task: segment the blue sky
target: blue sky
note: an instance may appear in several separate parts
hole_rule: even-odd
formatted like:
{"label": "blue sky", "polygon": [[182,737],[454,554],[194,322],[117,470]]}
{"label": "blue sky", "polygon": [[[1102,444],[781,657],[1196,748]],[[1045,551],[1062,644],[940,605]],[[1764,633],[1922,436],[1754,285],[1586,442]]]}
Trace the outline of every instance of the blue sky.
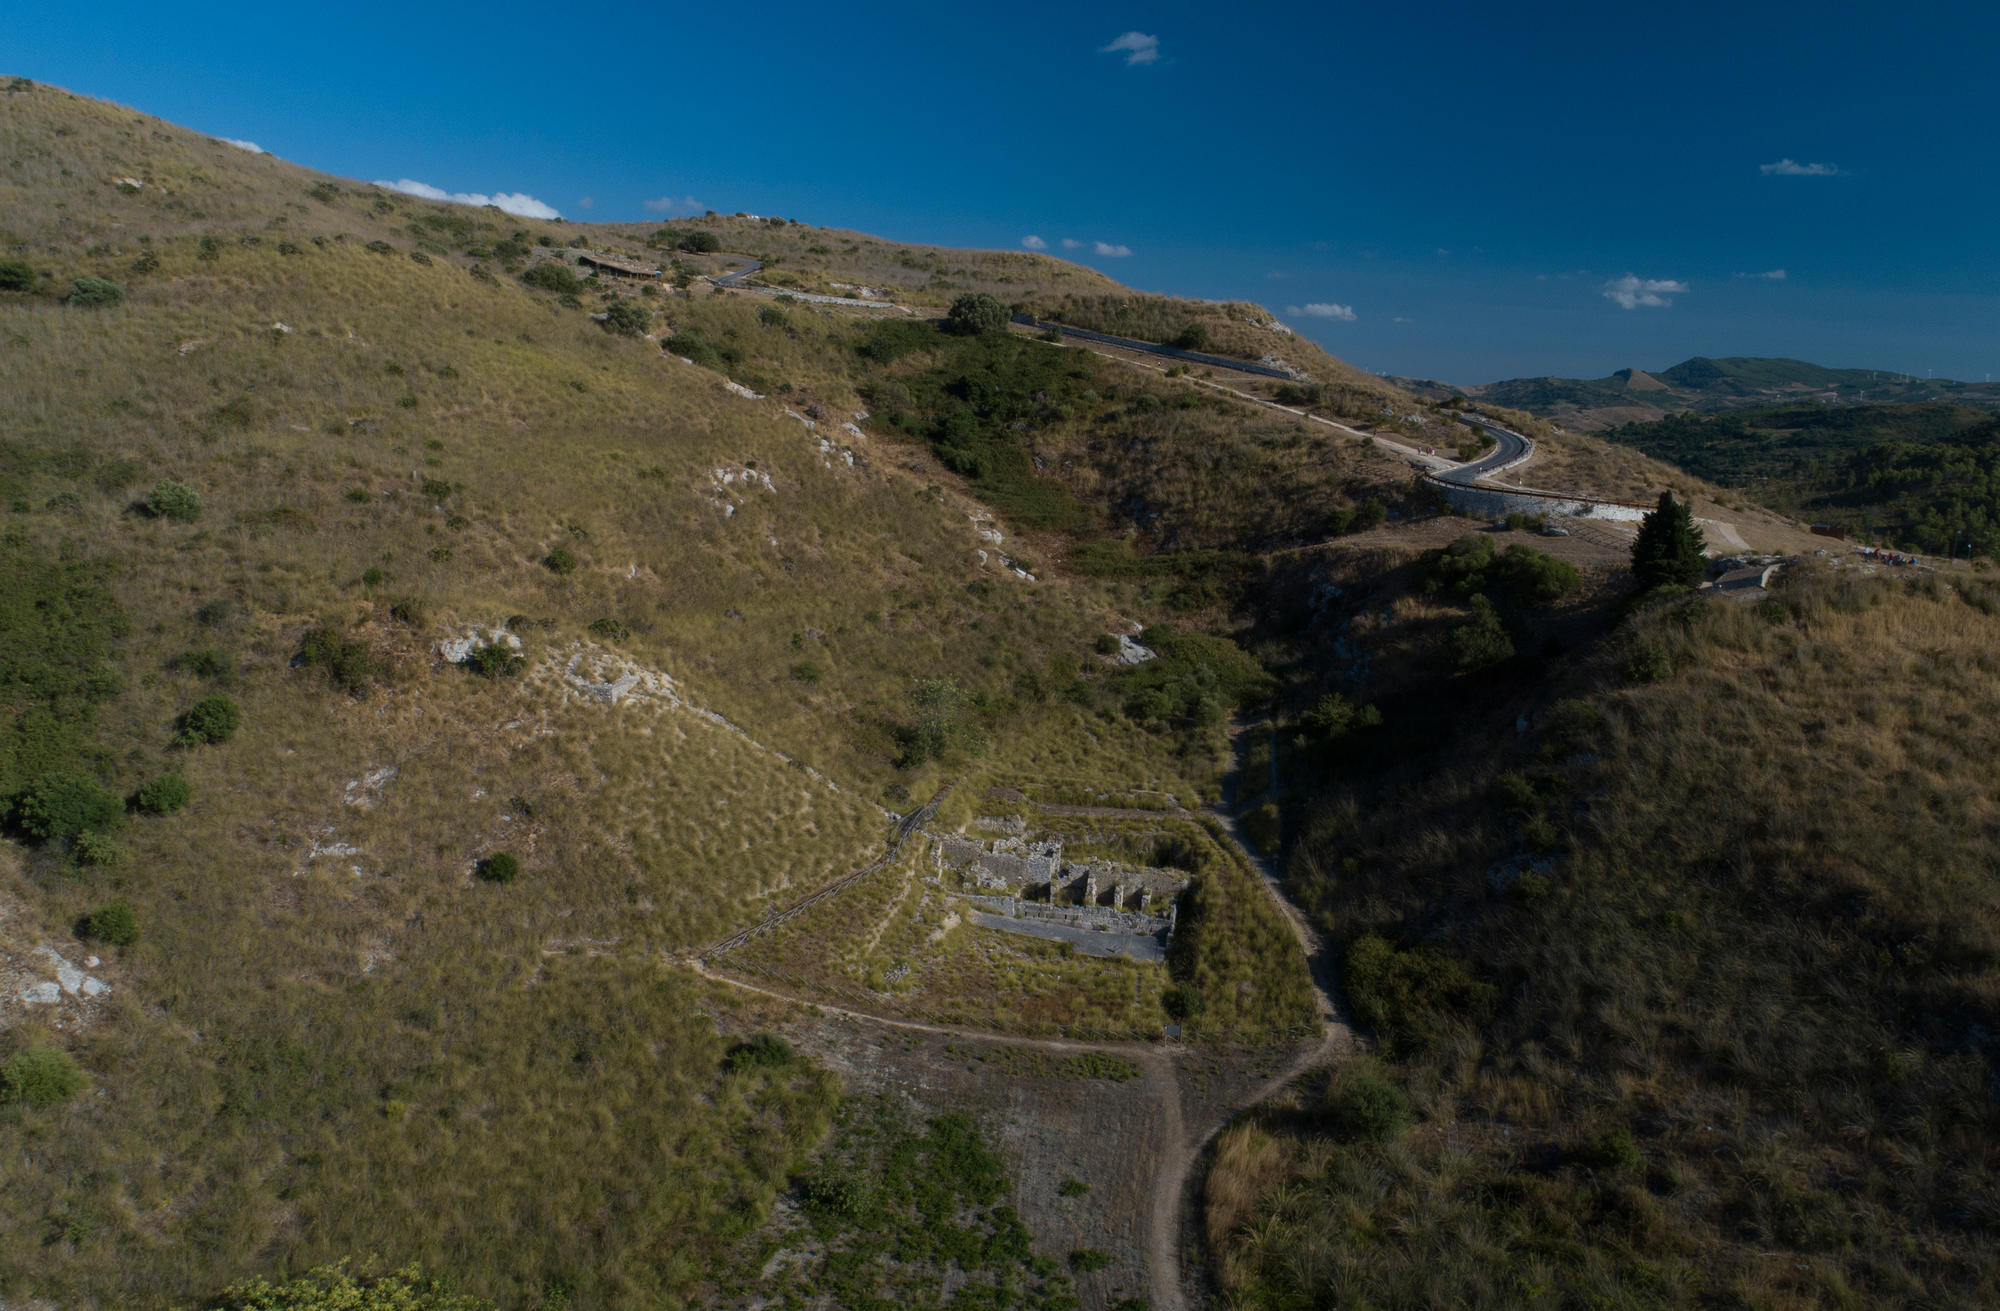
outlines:
{"label": "blue sky", "polygon": [[1627,365],[1660,369],[1690,355],[1753,354],[1980,379],[2000,372],[2000,4],[1968,0],[1832,6],[1741,0],[1670,7],[1591,4],[665,5],[574,12],[545,4],[176,7],[109,0],[88,7],[19,3],[0,10],[0,69],[116,101],[340,175],[534,199],[572,219],[644,219],[697,207],[758,212],[948,246],[1017,247],[1028,237],[1147,291],[1257,300],[1361,368],[1468,382],[1528,374],[1598,376]]}

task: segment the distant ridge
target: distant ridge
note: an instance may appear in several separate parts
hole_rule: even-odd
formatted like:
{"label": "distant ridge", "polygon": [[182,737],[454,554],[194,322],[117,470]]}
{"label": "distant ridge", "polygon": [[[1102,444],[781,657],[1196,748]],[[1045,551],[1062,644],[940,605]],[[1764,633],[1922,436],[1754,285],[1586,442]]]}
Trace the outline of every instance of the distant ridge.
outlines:
{"label": "distant ridge", "polygon": [[1462,387],[1431,380],[1392,378],[1388,380],[1434,400],[1454,394],[1532,413],[1574,430],[1595,431],[1687,411],[1708,413],[1783,404],[1899,404],[1938,401],[2000,411],[2000,384],[1917,378],[1897,371],[1832,368],[1789,358],[1695,356],[1655,372],[1627,366],[1599,380],[1550,377],[1519,378]]}

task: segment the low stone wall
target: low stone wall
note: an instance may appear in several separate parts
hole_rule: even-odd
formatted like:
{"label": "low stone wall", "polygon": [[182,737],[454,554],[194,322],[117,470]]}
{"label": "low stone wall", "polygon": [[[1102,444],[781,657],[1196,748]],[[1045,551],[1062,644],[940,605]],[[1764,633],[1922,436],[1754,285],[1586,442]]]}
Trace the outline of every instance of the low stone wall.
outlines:
{"label": "low stone wall", "polygon": [[1634,522],[1641,520],[1653,508],[1635,504],[1560,494],[1460,484],[1427,477],[1424,481],[1440,492],[1453,507],[1465,513],[1486,518],[1500,518],[1512,513],[1565,515]]}

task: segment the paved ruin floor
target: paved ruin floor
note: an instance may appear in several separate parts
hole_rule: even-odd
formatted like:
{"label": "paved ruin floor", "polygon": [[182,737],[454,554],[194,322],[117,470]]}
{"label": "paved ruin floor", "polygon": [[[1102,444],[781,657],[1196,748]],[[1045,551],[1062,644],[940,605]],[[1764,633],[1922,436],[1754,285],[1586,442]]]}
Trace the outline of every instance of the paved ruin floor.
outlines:
{"label": "paved ruin floor", "polygon": [[1081,954],[1105,958],[1118,957],[1149,963],[1163,962],[1166,957],[1166,945],[1160,938],[1107,932],[1058,924],[1044,923],[974,910],[964,912],[966,920],[981,926],[999,931],[1069,943]]}

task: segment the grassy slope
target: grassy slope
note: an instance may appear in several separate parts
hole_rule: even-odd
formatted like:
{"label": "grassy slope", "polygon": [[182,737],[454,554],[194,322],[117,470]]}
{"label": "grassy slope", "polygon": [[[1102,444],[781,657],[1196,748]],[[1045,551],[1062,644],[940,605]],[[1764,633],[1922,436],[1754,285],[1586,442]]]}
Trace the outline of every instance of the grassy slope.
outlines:
{"label": "grassy slope", "polygon": [[[1222,1283],[1242,1305],[1695,1306],[1988,1305],[1996,1295],[1994,1050],[2000,963],[1990,851],[2000,796],[1973,763],[1991,755],[1999,630],[1991,589],[1824,579],[1804,573],[1765,611],[1691,599],[1657,608],[1541,676],[1516,669],[1461,724],[1414,748],[1391,699],[1388,727],[1315,806],[1291,862],[1291,884],[1348,946],[1348,998],[1382,1038],[1391,1078],[1415,1101],[1418,1126],[1377,1144],[1309,1098],[1224,1141],[1208,1184]],[[1632,683],[1633,652],[1652,645],[1675,671],[1660,683]],[[1509,727],[1518,705],[1533,727],[1515,746]]]}
{"label": "grassy slope", "polygon": [[[1163,594],[1150,583],[1059,578],[1029,586],[978,555],[984,507],[917,442],[842,437],[851,465],[800,423],[641,339],[619,338],[509,277],[489,249],[518,229],[560,245],[582,230],[393,197],[248,153],[126,110],[41,87],[0,95],[0,244],[45,276],[0,302],[0,483],[10,564],[71,557],[101,567],[130,632],[109,651],[124,676],[91,723],[87,770],[121,795],[170,768],[188,777],[195,801],[179,816],[126,822],[116,867],[80,867],[62,844],[7,844],[11,947],[86,952],[64,926],[113,898],[133,905],[142,937],[100,967],[115,990],[93,1019],[10,1012],[0,1056],[49,1040],[73,1052],[93,1091],[57,1109],[0,1108],[4,1292],[133,1304],[202,1296],[235,1275],[369,1253],[459,1273],[474,1291],[525,1305],[560,1284],[576,1306],[652,1304],[691,1294],[821,1134],[836,1091],[808,1065],[733,1071],[695,993],[660,974],[657,951],[704,942],[878,848],[890,805],[965,769],[1082,771],[1089,786],[1165,788],[1192,797],[1214,784],[1220,736],[1133,722],[1091,641],[1116,619],[1153,616]],[[855,329],[840,315],[793,308],[783,330],[760,322],[749,297],[667,302],[656,335],[694,324],[743,342],[788,403],[856,404]],[[954,679],[987,751],[899,769],[916,677]],[[679,696],[744,726],[756,743],[657,696],[601,706],[562,678],[577,653],[673,683]],[[506,622],[523,642],[524,674],[490,683],[438,661],[438,639]],[[315,625],[360,645],[376,670],[367,696],[349,696],[293,659]],[[236,740],[193,752],[172,745],[175,716],[217,692],[243,706]],[[146,517],[133,503],[162,476],[194,485],[207,507],[193,524]],[[1347,496],[1278,442],[1245,441],[1244,478],[1290,466],[1336,505]],[[1263,921],[1231,927],[1201,966],[1237,978]],[[1279,530],[1217,507],[1184,530],[1231,542]],[[124,304],[88,310],[61,297],[83,275],[127,285]],[[472,862],[499,849],[521,857],[521,881],[502,888],[475,879]],[[1110,283],[1043,261],[1048,290]],[[837,794],[776,754],[778,749],[835,777]],[[566,576],[541,563],[558,546],[580,561]],[[1132,410],[1144,389],[1103,399],[1104,412]],[[1165,444],[1162,465],[1211,457]]]}

